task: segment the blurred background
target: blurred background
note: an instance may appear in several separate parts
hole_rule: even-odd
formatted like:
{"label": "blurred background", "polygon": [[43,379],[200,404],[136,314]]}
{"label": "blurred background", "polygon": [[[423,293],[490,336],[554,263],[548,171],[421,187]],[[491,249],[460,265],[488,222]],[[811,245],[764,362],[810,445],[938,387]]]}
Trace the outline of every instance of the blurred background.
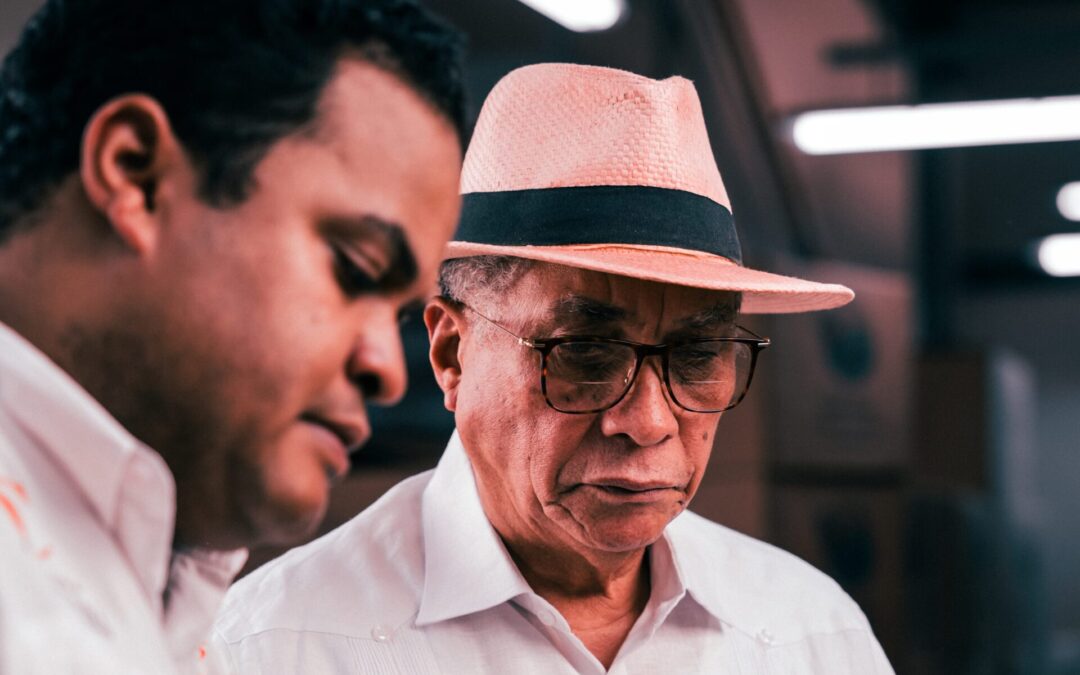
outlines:
{"label": "blurred background", "polygon": [[[1080,276],[1080,247],[1059,235],[1080,232],[1067,184],[1080,179],[1080,133],[1030,141],[1059,122],[1025,110],[1016,129],[1004,118],[980,124],[967,112],[959,129],[938,129],[933,119],[917,119],[911,130],[933,138],[909,140],[896,120],[863,131],[860,119],[841,119],[839,131],[814,132],[805,113],[836,109],[1080,95],[1080,2],[1058,0],[427,0],[471,36],[468,84],[475,115],[489,88],[510,69],[538,61],[567,61],[618,67],[659,78],[677,74],[693,79],[700,91],[714,151],[732,199],[748,265],[851,285],[859,297],[849,308],[811,316],[750,317],[749,327],[773,338],[748,400],[722,420],[710,468],[693,508],[709,518],[791,550],[836,578],[864,608],[899,674],[1011,673],[1080,674],[1080,348]],[[412,386],[403,406],[375,412],[376,435],[336,494],[324,531],[352,516],[403,477],[434,466],[453,425],[428,370],[424,327],[415,320],[404,328]],[[7,52],[38,0],[0,0],[0,50]],[[975,129],[990,136],[964,140],[950,135]],[[830,143],[861,139],[868,145],[837,148]],[[252,567],[280,552],[256,551]],[[1080,112],[1065,111],[1064,122],[1080,123]]]}

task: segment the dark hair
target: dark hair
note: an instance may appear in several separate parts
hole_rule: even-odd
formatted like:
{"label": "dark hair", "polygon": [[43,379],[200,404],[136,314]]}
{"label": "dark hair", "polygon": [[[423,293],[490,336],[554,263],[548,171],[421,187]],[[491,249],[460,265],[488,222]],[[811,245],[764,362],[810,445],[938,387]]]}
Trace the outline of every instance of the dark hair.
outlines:
{"label": "dark hair", "polygon": [[201,172],[200,194],[208,203],[223,207],[242,202],[251,191],[255,167],[274,143],[315,119],[318,100],[339,59],[347,55],[367,60],[401,78],[450,121],[463,138],[464,114],[460,34],[411,0],[49,0],[30,21],[0,70],[0,239],[17,219],[36,210],[64,178],[78,169],[82,129],[96,110],[110,99],[126,93],[145,93],[164,106],[177,136]]}

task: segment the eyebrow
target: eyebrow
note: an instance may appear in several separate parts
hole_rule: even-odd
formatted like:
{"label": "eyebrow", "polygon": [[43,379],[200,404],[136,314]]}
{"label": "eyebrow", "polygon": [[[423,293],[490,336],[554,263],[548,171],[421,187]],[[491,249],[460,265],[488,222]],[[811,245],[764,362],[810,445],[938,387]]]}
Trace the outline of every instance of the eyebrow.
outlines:
{"label": "eyebrow", "polygon": [[681,319],[678,323],[678,328],[675,334],[680,335],[710,332],[722,327],[734,324],[737,315],[737,311],[734,303],[730,301],[723,301],[711,307],[701,310]]}
{"label": "eyebrow", "polygon": [[418,265],[403,228],[397,224],[371,214],[365,214],[357,216],[327,218],[326,224],[328,229],[350,237],[373,236],[389,255],[386,269],[377,281],[382,292],[393,292],[407,288],[415,282],[419,274]]}
{"label": "eyebrow", "polygon": [[592,329],[609,328],[627,317],[628,313],[625,309],[583,296],[571,295],[560,299],[553,305],[551,311],[555,325],[562,328],[572,327],[576,329]]}
{"label": "eyebrow", "polygon": [[[631,313],[620,307],[584,296],[571,295],[558,300],[552,307],[553,322],[557,328],[571,328],[575,330],[600,330],[605,329],[618,335],[623,333],[621,326],[617,325],[629,317]],[[730,300],[726,300],[679,319],[676,330],[669,334],[667,339],[699,335],[705,333],[715,333],[720,329],[734,324],[738,314],[736,304]]]}

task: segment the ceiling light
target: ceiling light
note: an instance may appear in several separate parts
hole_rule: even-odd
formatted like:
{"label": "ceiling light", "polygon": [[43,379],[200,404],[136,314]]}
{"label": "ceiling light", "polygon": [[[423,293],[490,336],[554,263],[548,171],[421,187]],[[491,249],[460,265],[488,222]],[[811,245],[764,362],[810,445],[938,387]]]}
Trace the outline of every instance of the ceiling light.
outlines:
{"label": "ceiling light", "polygon": [[626,13],[626,0],[519,0],[524,4],[569,29],[578,32],[593,32],[607,30],[616,24]]}
{"label": "ceiling light", "polygon": [[1047,274],[1057,277],[1080,276],[1080,233],[1073,234],[1057,234],[1046,237],[1039,242],[1037,248],[1037,257],[1039,264]]}
{"label": "ceiling light", "polygon": [[1072,182],[1066,184],[1059,190],[1056,200],[1057,207],[1061,215],[1065,218],[1074,221],[1080,221],[1080,182]]}
{"label": "ceiling light", "polygon": [[797,148],[812,155],[1058,141],[1080,140],[1080,96],[1045,98],[824,110],[805,112],[794,117],[791,124],[791,133]]}

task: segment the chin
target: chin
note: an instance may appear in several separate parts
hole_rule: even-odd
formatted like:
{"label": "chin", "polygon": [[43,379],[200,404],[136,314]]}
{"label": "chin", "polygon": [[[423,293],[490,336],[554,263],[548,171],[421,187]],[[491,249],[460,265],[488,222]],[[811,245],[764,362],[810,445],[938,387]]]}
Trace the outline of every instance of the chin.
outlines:
{"label": "chin", "polygon": [[314,534],[325,515],[326,509],[324,504],[322,507],[302,510],[291,508],[283,513],[276,513],[271,521],[262,523],[257,536],[259,545],[293,545],[299,543]]}
{"label": "chin", "polygon": [[256,500],[254,508],[250,510],[247,520],[251,523],[255,542],[264,545],[291,545],[305,539],[315,532],[326,514],[329,498],[329,483],[321,473],[315,480],[299,482],[295,479],[286,485],[273,486]]}
{"label": "chin", "polygon": [[641,523],[637,518],[622,522],[601,522],[590,528],[586,535],[587,541],[592,548],[613,553],[623,553],[636,551],[647,547],[660,539],[666,526],[666,521],[661,525],[654,522]]}

